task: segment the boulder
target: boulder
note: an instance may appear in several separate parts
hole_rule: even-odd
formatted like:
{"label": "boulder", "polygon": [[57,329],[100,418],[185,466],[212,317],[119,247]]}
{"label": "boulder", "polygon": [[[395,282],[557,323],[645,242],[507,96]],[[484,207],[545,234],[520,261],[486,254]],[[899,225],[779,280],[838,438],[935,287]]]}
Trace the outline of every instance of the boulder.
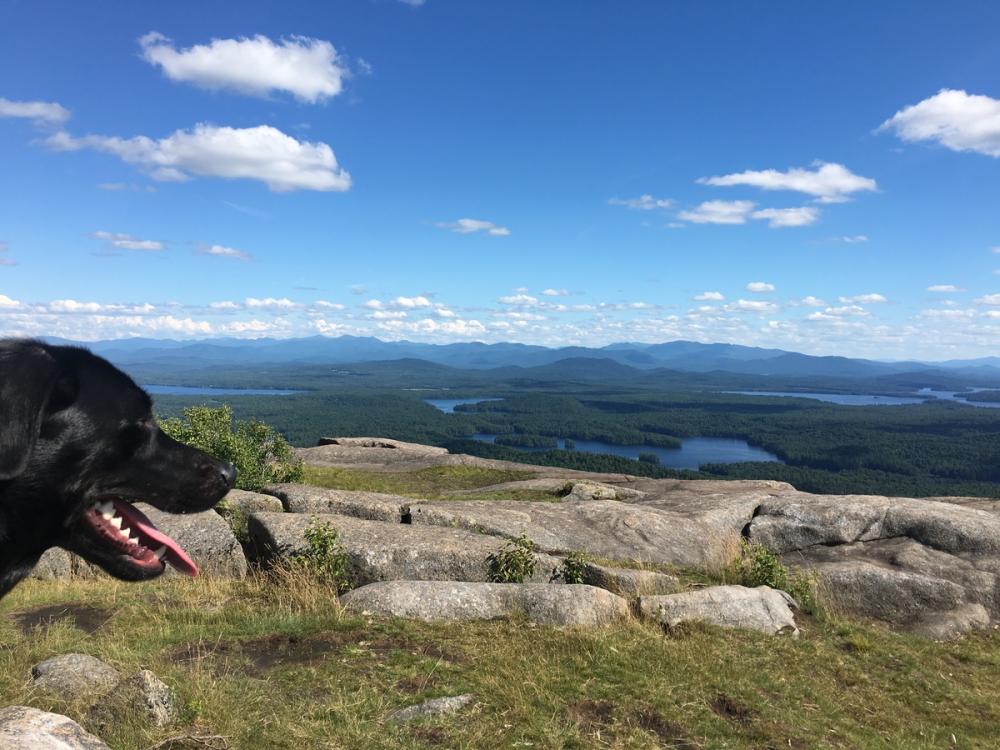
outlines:
{"label": "boulder", "polygon": [[[367,520],[333,514],[260,513],[249,516],[249,531],[252,543],[263,562],[273,562],[303,554],[309,549],[304,532],[313,524],[329,523],[337,532],[339,543],[348,558],[348,580],[353,587],[379,581],[404,580],[485,581],[487,575],[486,558],[504,548],[504,540],[455,528],[442,528]],[[560,565],[560,559],[535,553],[536,566],[531,581],[546,582]]]}
{"label": "boulder", "polygon": [[[247,564],[243,549],[226,520],[213,510],[191,514],[172,514],[161,511],[145,504],[136,504],[138,508],[150,518],[158,528],[176,540],[196,562],[202,574],[241,578],[247,573]],[[181,575],[169,565],[164,575]]]}
{"label": "boulder", "polygon": [[788,633],[797,636],[798,632],[791,609],[796,606],[794,601],[787,593],[764,586],[749,588],[741,586],[714,586],[695,591],[668,595],[639,597],[640,614],[661,623],[664,627],[671,628],[685,622],[700,621],[727,628],[751,629],[769,634]]}
{"label": "boulder", "polygon": [[38,563],[32,571],[29,577],[41,580],[65,580],[74,578],[87,579],[101,574],[99,569],[91,565],[78,556],[58,547],[54,547],[46,551],[41,557]]}
{"label": "boulder", "polygon": [[597,557],[702,567],[714,564],[751,518],[757,502],[755,498],[719,496],[675,509],[655,499],[626,502],[611,500],[567,500],[559,503],[520,501],[442,501],[414,502],[409,506],[413,525],[432,525],[465,528],[500,537],[515,538],[523,534],[532,540],[540,550],[548,552],[580,551]]}
{"label": "boulder", "polygon": [[401,523],[404,509],[413,501],[409,498],[388,494],[369,492],[330,489],[300,484],[271,484],[263,489],[280,501],[278,509],[259,509],[263,510],[284,510],[295,513],[324,514],[337,514],[353,516],[365,519]]}
{"label": "boulder", "polygon": [[87,726],[97,732],[102,732],[118,723],[130,715],[137,715],[143,722],[159,728],[166,726],[173,722],[178,715],[172,690],[150,670],[141,670],[140,672],[122,681],[111,693],[91,707],[85,720]]}
{"label": "boulder", "polygon": [[972,604],[962,605],[951,611],[929,613],[922,616],[910,627],[911,631],[917,634],[936,641],[946,641],[955,639],[973,630],[980,630],[988,628],[991,622],[990,614],[981,604]]}
{"label": "boulder", "polygon": [[542,584],[509,584],[444,581],[387,581],[368,585],[342,595],[341,602],[350,611],[381,616],[398,617],[429,621],[487,620],[510,617],[522,617],[535,624],[559,626],[599,626],[627,620],[630,613],[626,600],[603,589],[585,585],[557,586]]}
{"label": "boulder", "polygon": [[473,694],[465,694],[456,696],[444,697],[429,700],[419,704],[400,709],[387,716],[386,721],[393,723],[404,723],[418,719],[454,713],[471,704],[475,699]]}
{"label": "boulder", "polygon": [[226,517],[234,511],[238,511],[246,515],[255,512],[280,512],[284,510],[281,500],[274,496],[274,493],[261,493],[235,489],[229,492],[215,507],[215,511]]}
{"label": "boulder", "polygon": [[676,576],[648,570],[609,567],[587,562],[583,569],[583,583],[605,589],[622,596],[630,597],[674,593],[679,591],[684,587]]}
{"label": "boulder", "polygon": [[0,750],[110,750],[109,746],[97,737],[85,731],[80,725],[63,715],[42,711],[34,708],[21,706],[11,706],[0,710]]}
{"label": "boulder", "polygon": [[74,653],[54,657],[35,665],[32,669],[33,687],[67,702],[86,701],[92,702],[113,689],[121,681],[121,675],[113,667],[90,655]]}

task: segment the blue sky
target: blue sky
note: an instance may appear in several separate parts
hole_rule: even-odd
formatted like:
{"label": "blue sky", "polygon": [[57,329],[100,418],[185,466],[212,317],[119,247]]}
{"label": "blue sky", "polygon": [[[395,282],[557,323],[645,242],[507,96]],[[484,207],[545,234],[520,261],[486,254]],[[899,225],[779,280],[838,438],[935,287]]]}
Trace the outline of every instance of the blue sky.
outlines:
{"label": "blue sky", "polygon": [[77,338],[337,335],[344,333],[426,341],[509,340],[552,345],[688,339],[783,347],[811,353],[939,359],[1000,354],[1000,5],[988,3],[495,2],[356,0],[322,3],[44,3],[2,0],[0,15],[0,333]]}

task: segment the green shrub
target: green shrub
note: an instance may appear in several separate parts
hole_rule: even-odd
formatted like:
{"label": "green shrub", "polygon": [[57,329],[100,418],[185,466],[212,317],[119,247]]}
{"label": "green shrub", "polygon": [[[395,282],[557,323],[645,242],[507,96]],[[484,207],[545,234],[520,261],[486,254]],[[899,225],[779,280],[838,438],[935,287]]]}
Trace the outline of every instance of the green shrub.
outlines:
{"label": "green shrub", "polygon": [[486,561],[487,569],[487,577],[489,581],[500,583],[521,583],[535,572],[536,562],[533,552],[535,544],[523,534],[516,539],[508,541],[499,551],[487,557]]}
{"label": "green shrub", "polygon": [[565,557],[557,575],[567,584],[580,584],[584,583],[584,574],[587,566],[587,562],[584,556],[578,552],[570,552]]}
{"label": "green shrub", "polygon": [[726,582],[750,587],[765,586],[784,591],[793,597],[803,611],[814,613],[818,611],[815,574],[790,571],[782,564],[779,557],[759,542],[743,539],[740,543],[740,554],[723,573]]}
{"label": "green shrub", "polygon": [[337,529],[327,522],[319,523],[312,521],[304,533],[309,548],[303,553],[290,559],[291,567],[335,588],[339,594],[351,588],[347,572],[348,564],[347,554],[339,542]]}
{"label": "green shrub", "polygon": [[638,461],[654,465],[659,465],[660,459],[658,455],[652,452],[643,451],[638,454]]}
{"label": "green shrub", "polygon": [[268,483],[301,481],[304,474],[303,462],[295,457],[288,442],[271,427],[258,421],[233,421],[232,411],[228,404],[218,408],[199,406],[185,409],[183,419],[177,417],[161,420],[160,427],[167,435],[181,442],[204,451],[213,456],[233,463],[238,473],[236,487],[246,490],[258,490]]}

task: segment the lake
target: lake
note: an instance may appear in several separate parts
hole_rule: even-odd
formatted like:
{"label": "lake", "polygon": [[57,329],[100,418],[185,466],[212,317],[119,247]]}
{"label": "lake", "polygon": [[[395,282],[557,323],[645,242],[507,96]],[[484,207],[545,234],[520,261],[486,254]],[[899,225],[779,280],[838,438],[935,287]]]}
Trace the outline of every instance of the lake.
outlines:
{"label": "lake", "polygon": [[[924,397],[903,397],[867,394],[844,394],[800,392],[738,391],[724,391],[727,393],[743,395],[805,398],[842,405],[857,406],[874,406],[897,405],[922,404],[935,399],[951,400],[968,406],[992,408],[1000,408],[1000,403],[994,402],[971,402],[961,398],[960,392],[934,390],[929,388],[924,388],[917,392]],[[971,388],[970,391],[985,390],[981,388]]]}
{"label": "lake", "polygon": [[423,399],[426,403],[445,413],[454,413],[456,406],[480,403],[490,401],[497,401],[502,399],[495,397],[479,397],[481,398],[449,399]]}
{"label": "lake", "polygon": [[201,387],[191,386],[144,385],[143,388],[149,393],[155,395],[211,396],[235,396],[250,395],[283,396],[306,392],[301,390],[264,389],[240,388]]}
{"label": "lake", "polygon": [[[698,469],[701,465],[711,463],[763,462],[783,462],[775,455],[763,449],[749,445],[746,440],[704,437],[683,438],[681,448],[674,449],[643,445],[616,445],[600,441],[574,439],[575,451],[615,455],[637,460],[640,453],[652,453],[658,456],[662,467],[680,469]],[[476,433],[471,438],[483,442],[495,442],[496,434]],[[529,452],[540,452],[545,449],[515,448]],[[564,448],[566,441],[560,438],[557,442],[560,449]]]}

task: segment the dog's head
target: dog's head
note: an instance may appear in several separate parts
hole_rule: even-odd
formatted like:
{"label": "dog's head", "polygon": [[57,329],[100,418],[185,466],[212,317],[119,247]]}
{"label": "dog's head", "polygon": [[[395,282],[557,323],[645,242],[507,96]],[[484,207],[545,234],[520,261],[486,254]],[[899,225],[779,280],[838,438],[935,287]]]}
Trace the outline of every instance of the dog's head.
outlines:
{"label": "dog's head", "polygon": [[132,503],[140,500],[169,513],[194,513],[212,508],[234,484],[236,473],[233,466],[170,438],[156,425],[149,396],[120,370],[84,349],[49,345],[30,341],[0,341],[0,537],[6,525],[6,542],[22,544],[33,558],[50,546],[62,546],[124,580],[143,580],[161,575],[167,563],[193,576],[198,569],[179,545],[160,531]]}

